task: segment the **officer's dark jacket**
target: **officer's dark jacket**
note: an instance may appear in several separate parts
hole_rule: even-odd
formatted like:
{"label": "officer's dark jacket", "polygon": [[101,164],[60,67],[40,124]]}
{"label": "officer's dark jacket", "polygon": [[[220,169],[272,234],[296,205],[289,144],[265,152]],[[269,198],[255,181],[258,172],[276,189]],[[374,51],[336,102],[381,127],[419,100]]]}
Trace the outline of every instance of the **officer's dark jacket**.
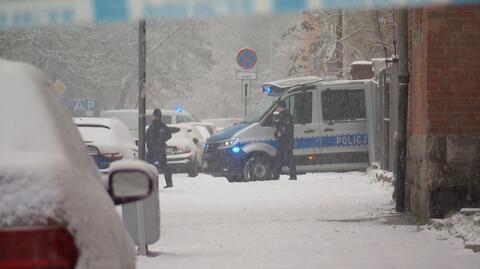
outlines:
{"label": "officer's dark jacket", "polygon": [[[279,119],[277,123],[276,124],[276,130],[275,135],[278,139],[280,144],[285,144],[292,145],[293,147],[294,137],[294,124],[293,119],[288,110],[284,110],[283,112],[280,112]],[[280,132],[281,136],[278,136],[278,132]]]}
{"label": "officer's dark jacket", "polygon": [[166,141],[170,139],[171,138],[171,134],[170,130],[166,124],[160,120],[158,119],[154,119],[151,124],[147,130],[145,139],[147,144],[148,149],[151,150],[155,148],[161,148],[165,149],[166,147]]}

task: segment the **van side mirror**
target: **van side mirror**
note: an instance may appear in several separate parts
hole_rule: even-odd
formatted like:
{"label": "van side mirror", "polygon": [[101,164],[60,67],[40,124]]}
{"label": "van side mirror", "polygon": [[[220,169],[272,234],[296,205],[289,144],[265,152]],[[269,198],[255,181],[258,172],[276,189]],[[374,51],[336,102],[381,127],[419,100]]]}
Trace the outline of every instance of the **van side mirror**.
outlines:
{"label": "van side mirror", "polygon": [[126,160],[124,161],[118,161],[111,164],[107,189],[115,205],[117,205],[141,200],[149,196],[153,190],[155,177],[158,177],[158,173],[148,164],[142,161],[134,160]]}
{"label": "van side mirror", "polygon": [[262,122],[261,125],[264,126],[271,126],[275,125],[273,123],[273,114],[268,114]]}

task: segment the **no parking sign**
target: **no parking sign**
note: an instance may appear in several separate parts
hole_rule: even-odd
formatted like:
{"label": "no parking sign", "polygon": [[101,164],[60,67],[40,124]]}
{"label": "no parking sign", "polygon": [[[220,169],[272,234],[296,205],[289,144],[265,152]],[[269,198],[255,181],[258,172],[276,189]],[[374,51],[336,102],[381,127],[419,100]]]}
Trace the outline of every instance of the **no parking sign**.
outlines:
{"label": "no parking sign", "polygon": [[241,67],[245,69],[249,69],[253,68],[256,64],[257,60],[257,56],[254,50],[250,48],[244,48],[240,50],[237,55],[237,62]]}

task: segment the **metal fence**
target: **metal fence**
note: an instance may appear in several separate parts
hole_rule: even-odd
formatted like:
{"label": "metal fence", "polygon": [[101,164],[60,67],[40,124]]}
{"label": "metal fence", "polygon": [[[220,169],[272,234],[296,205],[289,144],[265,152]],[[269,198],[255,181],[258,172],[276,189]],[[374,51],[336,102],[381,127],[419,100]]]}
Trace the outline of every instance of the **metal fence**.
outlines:
{"label": "metal fence", "polygon": [[374,114],[374,119],[375,141],[371,141],[375,143],[375,159],[370,161],[379,165],[381,169],[389,171],[394,171],[395,166],[394,157],[396,153],[395,144],[395,138],[398,128],[398,93],[395,91],[397,83],[397,63],[387,63],[387,66],[383,68],[375,75],[376,85],[375,93],[373,98]]}

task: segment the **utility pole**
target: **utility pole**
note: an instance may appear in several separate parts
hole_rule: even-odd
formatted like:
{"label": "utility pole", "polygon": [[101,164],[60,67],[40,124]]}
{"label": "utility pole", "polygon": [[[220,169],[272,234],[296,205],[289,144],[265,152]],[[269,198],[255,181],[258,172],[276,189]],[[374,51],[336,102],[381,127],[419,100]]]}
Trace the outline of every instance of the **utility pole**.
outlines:
{"label": "utility pole", "polygon": [[[138,146],[139,148],[139,160],[145,160],[145,129],[146,121],[145,123],[146,101],[146,23],[145,19],[141,19],[138,24],[139,62],[139,77],[138,114],[138,120],[139,142]],[[145,232],[144,209],[142,200],[141,202],[137,202],[137,214],[138,236],[138,248],[140,255],[146,256],[148,253],[148,248],[146,243]]]}
{"label": "utility pole", "polygon": [[146,66],[146,23],[145,19],[141,19],[138,26],[139,48],[139,92],[138,99],[139,109],[138,113],[139,117],[138,119],[139,141],[139,157],[141,160],[145,160],[145,123],[146,101]]}
{"label": "utility pole", "polygon": [[343,75],[343,46],[342,42],[343,36],[343,13],[342,9],[338,9],[337,19],[336,36],[336,50],[335,55],[337,66],[338,71],[337,72],[337,77],[342,79]]}
{"label": "utility pole", "polygon": [[244,88],[243,94],[244,104],[244,118],[245,116],[246,118],[248,109],[247,110],[248,102],[248,96],[249,96],[248,92],[249,88],[249,84],[245,81],[242,80],[242,84]]}
{"label": "utility pole", "polygon": [[406,187],[406,166],[407,144],[407,131],[408,109],[409,74],[408,67],[408,34],[407,30],[408,22],[407,20],[408,16],[407,9],[400,9],[399,11],[397,32],[399,48],[398,81],[398,94],[399,98],[398,111],[398,132],[396,144],[397,149],[397,153],[395,157],[395,161],[397,164],[394,172],[395,178],[395,189],[396,211],[401,212],[405,211]]}

